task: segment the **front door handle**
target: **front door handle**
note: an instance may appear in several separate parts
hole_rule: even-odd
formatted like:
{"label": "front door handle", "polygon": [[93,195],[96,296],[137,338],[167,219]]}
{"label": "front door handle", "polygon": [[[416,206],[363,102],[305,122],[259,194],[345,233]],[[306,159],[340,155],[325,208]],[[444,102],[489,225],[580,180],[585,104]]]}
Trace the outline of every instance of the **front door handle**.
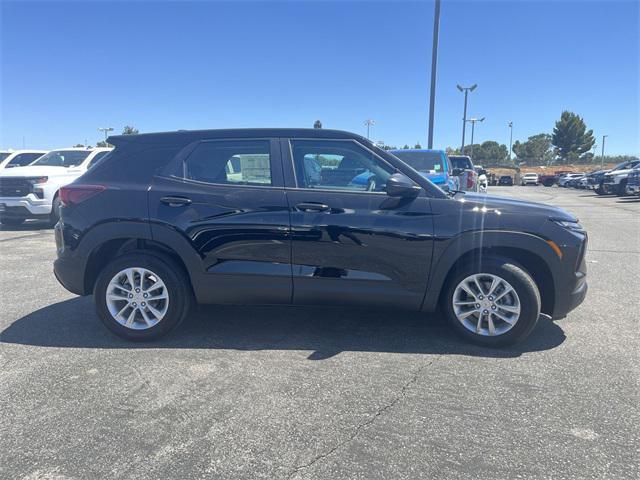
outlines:
{"label": "front door handle", "polygon": [[302,211],[306,211],[323,212],[331,210],[329,206],[325,204],[309,202],[307,203],[300,203],[296,205],[296,209]]}
{"label": "front door handle", "polygon": [[190,205],[192,202],[192,200],[186,197],[178,196],[165,196],[160,199],[161,202],[171,207],[176,207]]}

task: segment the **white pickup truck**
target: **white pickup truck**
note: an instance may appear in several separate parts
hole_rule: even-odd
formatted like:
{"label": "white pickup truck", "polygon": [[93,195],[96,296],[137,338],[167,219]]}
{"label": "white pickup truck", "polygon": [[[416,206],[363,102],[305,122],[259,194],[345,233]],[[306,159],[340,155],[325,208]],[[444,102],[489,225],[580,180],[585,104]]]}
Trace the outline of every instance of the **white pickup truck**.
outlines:
{"label": "white pickup truck", "polygon": [[27,166],[11,168],[0,170],[0,222],[4,225],[21,225],[27,218],[46,219],[52,224],[57,223],[60,203],[58,192],[60,188],[72,182],[86,171],[99,160],[112,150],[107,148],[86,149],[80,148],[70,148],[64,149],[52,150]]}

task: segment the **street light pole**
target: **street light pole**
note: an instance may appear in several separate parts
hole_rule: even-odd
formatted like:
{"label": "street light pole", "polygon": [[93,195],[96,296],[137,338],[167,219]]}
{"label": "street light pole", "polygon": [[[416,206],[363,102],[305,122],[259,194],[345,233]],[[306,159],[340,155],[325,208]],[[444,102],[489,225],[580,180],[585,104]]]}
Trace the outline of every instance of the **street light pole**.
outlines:
{"label": "street light pole", "polygon": [[603,135],[602,140],[601,160],[601,170],[603,167],[604,162],[604,158],[605,140],[607,136],[608,138],[608,135]]}
{"label": "street light pole", "polygon": [[375,121],[371,119],[367,119],[364,123],[364,124],[367,128],[367,139],[371,138],[370,137],[370,127],[375,125]]}
{"label": "street light pole", "polygon": [[99,127],[98,130],[104,132],[105,140],[105,144],[106,142],[108,137],[108,133],[114,130],[114,128],[110,127]]}
{"label": "street light pole", "polygon": [[509,162],[513,161],[512,160],[512,148],[513,128],[513,123],[511,120],[508,124],[508,125],[510,129],[510,134],[509,153]]}
{"label": "street light pole", "polygon": [[466,120],[472,124],[471,143],[471,157],[473,160],[473,155],[474,135],[475,123],[478,122],[482,122],[485,120],[485,116],[480,118],[472,118],[468,120]]}
{"label": "street light pole", "polygon": [[464,103],[463,122],[462,137],[461,150],[461,154],[464,154],[465,138],[465,131],[467,120],[466,116],[467,114],[467,108],[468,92],[472,92],[477,88],[477,84],[473,84],[472,86],[468,87],[464,87],[458,84],[456,86],[459,91],[464,93]]}
{"label": "street light pole", "polygon": [[436,75],[439,31],[440,11],[440,0],[435,0],[434,22],[433,33],[432,57],[431,76],[429,116],[428,139],[428,148],[432,150],[433,146],[434,115],[435,103]]}

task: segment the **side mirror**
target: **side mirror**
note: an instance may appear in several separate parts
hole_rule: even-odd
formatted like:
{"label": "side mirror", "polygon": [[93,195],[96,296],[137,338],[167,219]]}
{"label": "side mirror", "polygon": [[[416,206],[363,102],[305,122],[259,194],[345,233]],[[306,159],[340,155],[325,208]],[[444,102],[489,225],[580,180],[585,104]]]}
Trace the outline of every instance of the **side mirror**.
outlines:
{"label": "side mirror", "polygon": [[392,197],[415,198],[421,192],[421,188],[410,179],[402,173],[395,173],[389,177],[386,183],[386,193]]}
{"label": "side mirror", "polygon": [[454,168],[452,171],[452,175],[454,176],[458,176],[462,175],[463,171],[463,169],[459,168]]}

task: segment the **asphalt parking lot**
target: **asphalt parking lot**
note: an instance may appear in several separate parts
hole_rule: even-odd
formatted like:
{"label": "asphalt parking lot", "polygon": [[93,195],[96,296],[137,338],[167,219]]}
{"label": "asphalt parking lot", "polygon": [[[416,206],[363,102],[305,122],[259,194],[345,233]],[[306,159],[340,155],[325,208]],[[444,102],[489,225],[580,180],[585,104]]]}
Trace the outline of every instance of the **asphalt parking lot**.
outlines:
{"label": "asphalt parking lot", "polygon": [[0,231],[0,478],[35,479],[136,478],[330,479],[419,478],[638,478],[640,381],[639,346],[640,199],[597,196],[591,192],[539,187],[491,187],[489,192],[558,205],[575,213],[589,232],[588,266],[590,291],[584,304],[557,323],[543,317],[528,342],[508,350],[489,350],[464,344],[437,318],[415,313],[319,308],[245,307],[208,307],[198,310],[171,338],[151,344],[131,344],[113,337],[97,320],[91,298],[77,298],[59,286],[51,271],[55,252],[52,230],[36,223]]}

